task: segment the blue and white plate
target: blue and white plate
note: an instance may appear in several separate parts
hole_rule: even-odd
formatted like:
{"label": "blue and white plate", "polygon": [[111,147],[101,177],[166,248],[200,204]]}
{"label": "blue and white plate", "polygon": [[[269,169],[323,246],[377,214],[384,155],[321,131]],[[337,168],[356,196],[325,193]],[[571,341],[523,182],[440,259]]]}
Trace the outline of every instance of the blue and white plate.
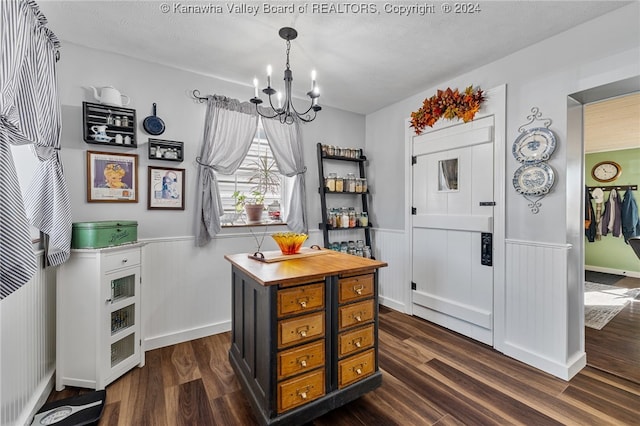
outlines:
{"label": "blue and white plate", "polygon": [[513,186],[519,194],[526,195],[543,195],[548,193],[554,184],[555,176],[553,169],[547,163],[539,162],[541,163],[526,164],[522,165],[515,171],[513,179]]}
{"label": "blue and white plate", "polygon": [[548,160],[551,155],[554,151],[556,147],[556,138],[554,133],[550,130],[543,127],[529,129],[520,134],[513,144],[512,152],[517,161],[525,163]]}

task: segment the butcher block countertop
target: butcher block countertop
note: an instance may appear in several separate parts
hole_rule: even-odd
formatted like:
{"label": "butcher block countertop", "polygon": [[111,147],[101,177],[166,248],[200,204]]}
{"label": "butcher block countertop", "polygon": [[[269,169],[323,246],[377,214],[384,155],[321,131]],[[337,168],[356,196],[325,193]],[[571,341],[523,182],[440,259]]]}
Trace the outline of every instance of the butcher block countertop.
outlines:
{"label": "butcher block countertop", "polygon": [[287,260],[270,263],[264,262],[250,258],[247,253],[228,255],[224,256],[228,261],[264,286],[277,285],[290,285],[315,279],[322,279],[330,275],[352,274],[360,273],[387,266],[386,262],[350,255],[322,248],[322,254],[306,257],[294,258]]}

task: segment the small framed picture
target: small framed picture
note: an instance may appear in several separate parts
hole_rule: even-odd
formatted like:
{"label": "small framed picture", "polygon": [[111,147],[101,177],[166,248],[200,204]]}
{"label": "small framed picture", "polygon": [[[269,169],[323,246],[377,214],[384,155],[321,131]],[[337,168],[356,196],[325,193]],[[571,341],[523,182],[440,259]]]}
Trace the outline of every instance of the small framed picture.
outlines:
{"label": "small framed picture", "polygon": [[87,151],[87,202],[127,202],[138,203],[138,177],[137,173],[138,155],[134,154],[120,154],[108,152],[103,152]]}
{"label": "small framed picture", "polygon": [[184,210],[185,206],[185,169],[148,166],[148,209]]}

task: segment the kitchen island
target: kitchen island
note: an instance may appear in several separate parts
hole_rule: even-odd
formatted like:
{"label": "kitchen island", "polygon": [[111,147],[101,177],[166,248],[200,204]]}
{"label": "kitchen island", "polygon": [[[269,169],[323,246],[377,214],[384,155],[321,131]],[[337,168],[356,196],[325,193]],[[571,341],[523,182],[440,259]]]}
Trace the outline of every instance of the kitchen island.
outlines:
{"label": "kitchen island", "polygon": [[388,265],[383,262],[322,249],[318,251],[303,249],[304,256],[273,262],[255,260],[245,253],[224,256],[232,265],[232,339],[229,355],[230,362],[249,401],[258,422],[263,425],[301,425],[357,398],[381,385],[382,375],[378,368],[378,269]]}

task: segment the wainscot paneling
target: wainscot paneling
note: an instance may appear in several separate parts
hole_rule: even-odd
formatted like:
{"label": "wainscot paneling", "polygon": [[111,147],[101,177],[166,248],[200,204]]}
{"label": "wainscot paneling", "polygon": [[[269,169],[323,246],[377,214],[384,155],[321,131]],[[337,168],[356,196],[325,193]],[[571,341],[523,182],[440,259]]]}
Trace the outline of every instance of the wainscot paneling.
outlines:
{"label": "wainscot paneling", "polygon": [[[0,354],[0,405],[0,420],[2,425],[15,425],[30,424],[33,415],[45,401],[53,387],[53,382],[55,367],[55,268],[38,269],[34,277],[21,288],[0,302],[0,327],[1,331]],[[38,252],[37,256],[40,266],[43,260],[43,252]]]}
{"label": "wainscot paneling", "polygon": [[[142,281],[142,330],[145,351],[231,330],[231,266],[223,257],[227,254],[255,252],[258,241],[263,240],[262,250],[278,250],[277,244],[269,237],[271,233],[281,231],[274,228],[265,230],[255,226],[248,234],[246,227],[239,233],[234,230],[226,230],[204,247],[195,247],[194,237],[178,237],[140,240],[145,243],[143,250]],[[307,245],[321,244],[321,233],[311,231]]]}
{"label": "wainscot paneling", "polygon": [[515,240],[506,240],[506,269],[505,332],[504,353],[519,360],[567,380],[577,373],[587,363],[583,347],[580,353],[568,353],[567,346],[569,328],[568,299],[569,291],[567,259],[571,245]]}
{"label": "wainscot paneling", "polygon": [[379,281],[380,303],[385,306],[406,313],[411,313],[411,308],[409,299],[410,295],[410,280],[406,273],[407,268],[406,261],[407,257],[406,248],[407,245],[404,231],[400,230],[382,229],[373,229],[373,239],[374,255],[377,259],[388,263],[388,267],[379,269]]}

